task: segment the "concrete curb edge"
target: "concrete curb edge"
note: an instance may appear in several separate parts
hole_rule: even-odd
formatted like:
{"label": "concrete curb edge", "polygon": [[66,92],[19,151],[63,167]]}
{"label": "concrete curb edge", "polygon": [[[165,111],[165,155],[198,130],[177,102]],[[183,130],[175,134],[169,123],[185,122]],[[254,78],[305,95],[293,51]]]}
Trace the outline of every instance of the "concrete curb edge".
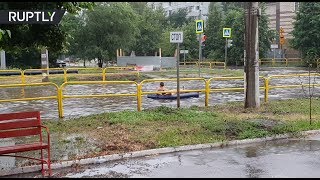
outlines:
{"label": "concrete curb edge", "polygon": [[[120,154],[115,154],[96,157],[77,160],[67,161],[56,163],[51,164],[51,170],[64,168],[79,164],[80,165],[98,164],[103,163],[110,161],[120,160],[124,159],[140,157],[155,155],[170,153],[184,151],[204,149],[221,147],[226,146],[238,145],[256,143],[274,140],[290,138],[291,136],[288,134],[284,134],[280,135],[277,135],[269,137],[258,138],[252,139],[236,140],[225,142],[209,143],[205,144],[189,145],[174,147],[169,147],[156,149],[152,149],[132,152]],[[41,165],[35,165],[31,166],[19,167],[18,168],[7,170],[1,170],[0,176],[15,175],[15,174],[28,173],[39,171],[41,170]],[[308,135],[319,134],[320,130],[311,130],[309,131],[303,131],[299,133],[302,135]]]}

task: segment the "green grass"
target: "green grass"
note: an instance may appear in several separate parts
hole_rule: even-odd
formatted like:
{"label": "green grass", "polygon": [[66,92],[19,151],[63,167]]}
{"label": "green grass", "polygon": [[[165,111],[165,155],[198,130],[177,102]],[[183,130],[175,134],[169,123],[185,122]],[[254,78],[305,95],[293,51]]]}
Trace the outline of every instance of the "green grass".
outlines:
{"label": "green grass", "polygon": [[66,120],[52,121],[43,122],[49,127],[51,133],[78,134],[85,134],[90,137],[94,138],[97,142],[101,143],[102,152],[116,153],[113,149],[103,148],[105,144],[112,143],[122,147],[121,152],[127,152],[128,150],[138,146],[142,149],[147,149],[161,147],[171,147],[183,145],[194,144],[218,142],[239,139],[256,138],[270,136],[278,134],[290,133],[293,135],[298,135],[300,131],[318,129],[320,128],[320,99],[313,99],[313,119],[310,126],[308,115],[309,113],[306,99],[296,99],[292,100],[273,101],[266,104],[262,104],[258,110],[248,109],[243,109],[243,103],[235,102],[206,108],[194,106],[190,108],[183,108],[179,109],[162,106],[157,108],[144,110],[142,112],[128,111],[105,113]]}

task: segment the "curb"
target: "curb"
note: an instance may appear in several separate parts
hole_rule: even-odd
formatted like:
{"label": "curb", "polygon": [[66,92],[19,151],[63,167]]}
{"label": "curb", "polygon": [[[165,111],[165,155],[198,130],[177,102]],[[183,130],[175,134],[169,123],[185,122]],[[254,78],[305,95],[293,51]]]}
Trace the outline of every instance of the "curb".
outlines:
{"label": "curb", "polygon": [[[225,142],[210,143],[204,144],[190,145],[174,147],[169,147],[156,149],[152,149],[132,152],[120,154],[115,154],[96,157],[84,159],[69,161],[63,161],[65,162],[51,164],[51,170],[64,168],[79,164],[79,165],[98,164],[107,162],[111,161],[120,160],[131,158],[142,157],[146,156],[163,154],[176,152],[193,150],[206,149],[216,148],[226,146],[249,144],[262,142],[274,140],[284,139],[292,137],[288,134],[283,134],[281,135],[277,135],[270,137],[258,138],[252,139],[236,140]],[[6,170],[1,170],[0,175],[1,176],[13,175],[17,174],[26,173],[36,172],[41,170],[41,165],[36,165],[32,166],[19,167],[14,169]],[[320,130],[311,130],[309,131],[303,131],[299,133],[302,135],[309,135],[320,134]]]}

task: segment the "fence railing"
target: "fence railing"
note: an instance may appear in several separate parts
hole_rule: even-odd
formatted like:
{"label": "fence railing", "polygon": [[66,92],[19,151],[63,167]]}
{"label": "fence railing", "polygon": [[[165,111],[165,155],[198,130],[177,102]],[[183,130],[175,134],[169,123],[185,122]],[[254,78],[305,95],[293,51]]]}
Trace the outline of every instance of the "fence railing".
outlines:
{"label": "fence railing", "polygon": [[287,68],[288,66],[288,64],[294,62],[300,62],[300,63],[304,61],[300,58],[262,58],[260,59],[259,60],[259,65],[262,65],[262,63],[271,63],[273,67],[274,66],[275,66],[276,63],[280,63],[282,64],[284,63]]}
{"label": "fence railing", "polygon": [[50,82],[45,82],[47,83],[42,83],[24,84],[10,84],[0,85],[0,88],[16,88],[21,87],[22,93],[23,95],[24,93],[24,88],[27,87],[35,87],[48,86],[52,86],[56,89],[54,90],[58,93],[54,96],[49,96],[37,97],[27,98],[23,96],[22,98],[10,99],[0,99],[0,103],[7,102],[27,101],[41,100],[45,100],[56,99],[58,104],[58,106],[59,118],[60,116],[61,118],[60,113],[64,110],[60,108],[61,106],[60,102],[61,98],[59,91],[60,88],[55,84]]}
{"label": "fence railing", "polygon": [[[137,98],[137,110],[140,111],[142,110],[142,95],[153,94],[159,93],[155,91],[143,91],[143,86],[148,83],[151,83],[163,81],[176,81],[175,77],[171,79],[146,79],[138,83],[134,81],[70,81],[63,83],[60,87],[53,83],[42,83],[20,84],[10,84],[0,85],[0,88],[28,87],[37,86],[53,86],[56,88],[57,96],[51,96],[31,98],[9,99],[4,99],[0,100],[0,103],[3,102],[28,101],[37,100],[56,99],[58,103],[58,110],[60,118],[64,117],[63,100],[69,98],[99,98],[132,96]],[[65,95],[64,92],[65,87],[75,85],[79,85],[83,85],[98,84],[98,85],[113,84],[131,84],[136,86],[136,91],[130,94],[128,93],[121,94],[115,93],[106,94],[90,95]],[[212,82],[215,81],[243,80],[244,84],[244,79],[243,75],[238,77],[213,77],[209,79],[199,78],[180,78],[180,81],[199,81],[203,82],[204,88],[191,89],[185,90],[181,90],[181,92],[197,92],[205,94],[205,106],[209,106],[209,100],[210,94],[219,92],[238,91],[244,91],[245,90],[244,86],[233,87],[213,88],[210,87]],[[305,77],[310,76],[306,73],[304,74],[273,75],[266,77],[260,76],[260,79],[264,80],[264,85],[259,87],[261,91],[264,90],[264,101],[268,102],[269,91],[273,89],[294,88],[308,87],[309,84],[298,83],[290,85],[270,85],[270,82],[274,79],[279,79],[297,77]],[[310,75],[319,77],[320,75],[319,73],[311,73]],[[310,86],[320,86],[320,84],[313,84]]]}
{"label": "fence railing", "polygon": [[189,61],[185,62],[180,62],[180,65],[185,65],[183,66],[192,65],[199,66],[200,63],[200,67],[201,65],[205,65],[207,66],[211,69],[215,67],[224,67],[222,68],[226,69],[226,65],[225,62],[211,61],[205,61],[198,63],[200,62],[196,61]]}

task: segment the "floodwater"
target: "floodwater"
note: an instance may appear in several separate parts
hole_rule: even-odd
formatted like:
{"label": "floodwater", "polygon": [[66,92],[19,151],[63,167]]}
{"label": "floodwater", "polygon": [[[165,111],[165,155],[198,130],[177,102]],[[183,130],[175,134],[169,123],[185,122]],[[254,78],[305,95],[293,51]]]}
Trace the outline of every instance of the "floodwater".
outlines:
{"label": "floodwater", "polygon": [[[64,98],[63,103],[64,115],[65,119],[93,114],[126,110],[137,110],[137,104],[136,97],[108,97],[104,98]],[[57,99],[49,100],[25,101],[0,103],[0,112],[4,113],[24,111],[40,110],[42,119],[57,119],[58,115]],[[115,85],[71,85],[66,87],[64,91],[64,95],[114,94],[126,93],[127,94],[135,94],[137,89],[136,85],[128,85],[119,84]],[[40,87],[10,88],[4,88],[0,89],[0,99],[27,98],[45,96],[57,96],[56,89],[53,87],[44,86]],[[269,90],[269,100],[309,97],[309,88],[300,86],[299,88],[273,89]],[[219,104],[232,101],[244,101],[244,92],[225,92],[211,93],[209,97],[209,105]],[[149,99],[145,96],[142,97],[142,109],[157,107],[162,105],[172,107],[176,107],[176,100],[157,100]],[[272,79],[269,85],[299,85],[308,83],[308,77],[289,77],[291,78]],[[307,73],[307,70],[295,69],[280,69],[271,68],[260,70],[260,75],[265,76],[285,74]],[[244,80],[229,80],[227,81],[212,81],[210,88],[240,87],[244,86]],[[181,99],[181,107],[189,107],[194,105],[199,106],[204,106],[205,102],[205,96],[202,92],[199,98]],[[186,89],[204,89],[205,85],[204,81],[182,81],[179,87]],[[143,85],[143,92],[149,91],[154,91],[158,87],[158,83],[147,83]],[[176,89],[176,81],[166,82],[167,89]],[[313,91],[313,97],[319,97],[319,87],[311,88],[311,94]],[[311,76],[311,84],[319,84],[320,76],[315,77]],[[264,91],[260,90],[260,101],[264,101]],[[201,73],[206,79],[212,76]],[[260,88],[264,83],[263,78],[260,81]]]}
{"label": "floodwater", "polygon": [[[53,170],[53,177],[81,178],[91,177],[125,178],[167,178],[171,177],[176,178],[193,178],[198,177],[207,178],[212,177],[233,178],[237,177],[248,178],[263,178],[267,177],[278,178],[320,177],[320,135],[314,135],[305,138],[297,139],[286,139],[250,144],[232,146],[228,147],[178,152],[131,159],[115,161],[94,165],[89,165],[81,166],[76,169],[68,168]],[[39,172],[10,176],[12,177],[40,177]]]}

